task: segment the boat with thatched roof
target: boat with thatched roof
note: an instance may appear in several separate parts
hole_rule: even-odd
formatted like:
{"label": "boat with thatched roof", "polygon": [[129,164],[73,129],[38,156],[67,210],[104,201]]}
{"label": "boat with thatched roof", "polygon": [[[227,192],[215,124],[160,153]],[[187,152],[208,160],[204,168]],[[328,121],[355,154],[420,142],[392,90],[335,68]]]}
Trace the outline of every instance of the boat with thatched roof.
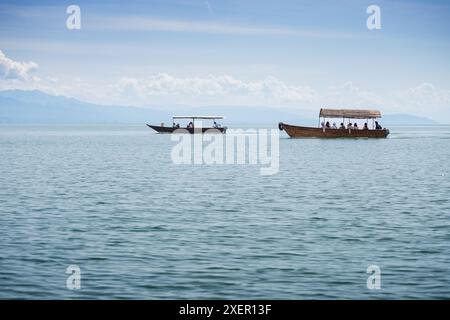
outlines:
{"label": "boat with thatched roof", "polygon": [[[280,130],[284,130],[290,137],[295,138],[347,138],[386,138],[389,134],[389,129],[381,128],[375,120],[376,119],[381,118],[381,112],[377,110],[351,109],[327,109],[321,108],[319,115],[319,127],[312,127],[292,125],[281,122],[278,124]],[[356,119],[367,119],[366,123],[368,126],[369,120],[372,120],[372,127],[371,129],[367,127],[362,129],[350,127],[345,128],[334,128],[321,125],[325,123],[327,118],[341,118],[344,125],[345,120]]]}

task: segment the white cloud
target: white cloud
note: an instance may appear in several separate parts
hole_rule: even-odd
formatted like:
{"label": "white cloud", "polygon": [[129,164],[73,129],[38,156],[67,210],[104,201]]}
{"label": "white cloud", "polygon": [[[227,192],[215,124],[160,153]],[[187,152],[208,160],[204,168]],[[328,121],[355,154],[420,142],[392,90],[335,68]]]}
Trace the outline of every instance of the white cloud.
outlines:
{"label": "white cloud", "polygon": [[383,113],[407,113],[430,117],[438,121],[446,122],[450,121],[450,90],[439,88],[430,83],[423,83],[407,89],[390,92],[377,93],[361,88],[350,82],[319,91],[309,86],[292,85],[270,75],[260,79],[243,80],[230,75],[217,75],[182,77],[165,73],[154,74],[144,78],[124,77],[116,81],[106,82],[95,82],[83,80],[75,76],[63,79],[50,76],[36,76],[32,74],[39,66],[34,62],[20,62],[7,57],[0,49],[0,90],[13,89],[31,90],[36,89],[49,93],[70,96],[82,100],[101,104],[146,106],[171,104],[188,106],[239,105],[280,106],[313,109],[322,107],[357,108],[372,108],[381,109]]}
{"label": "white cloud", "polygon": [[164,19],[145,16],[137,16],[123,15],[117,16],[95,15],[89,23],[90,28],[101,30],[132,31],[146,31],[192,33],[219,34],[245,36],[292,36],[303,37],[326,38],[353,38],[359,36],[355,33],[341,32],[330,30],[309,29],[269,26],[251,26],[216,22]]}
{"label": "white cloud", "polygon": [[422,83],[414,87],[394,93],[391,98],[391,103],[390,107],[399,112],[419,114],[419,115],[430,116],[439,121],[442,118],[449,119],[450,109],[450,90],[439,88],[432,84],[428,83]]}
{"label": "white cloud", "polygon": [[210,15],[213,16],[214,14],[214,12],[210,3],[208,0],[206,0],[205,3],[206,6]]}
{"label": "white cloud", "polygon": [[352,82],[348,81],[343,84],[344,85],[334,86],[328,89],[328,91],[323,94],[322,100],[324,104],[331,107],[348,108],[380,108],[383,104],[382,98],[376,94],[367,90],[362,89],[354,85]]}
{"label": "white cloud", "polygon": [[450,104],[450,91],[436,88],[433,84],[427,83],[422,83],[417,86],[406,90],[397,94],[396,97],[403,100],[409,100],[409,102],[415,104],[413,105],[422,106],[429,105],[440,106],[442,107]]}
{"label": "white cloud", "polygon": [[309,87],[295,86],[289,85],[271,75],[262,80],[246,81],[240,80],[228,75],[200,77],[189,77],[185,78],[177,77],[164,73],[160,73],[144,79],[128,78],[122,78],[114,87],[115,91],[123,98],[137,100],[141,102],[139,104],[162,99],[174,103],[182,103],[209,104],[213,100],[219,103],[236,104],[295,104],[315,101],[317,98],[317,93]]}
{"label": "white cloud", "polygon": [[34,62],[30,61],[31,62],[21,62],[15,61],[9,58],[0,50],[0,79],[9,80],[19,80],[23,81],[27,80],[32,79],[31,73],[38,69],[38,65]]}

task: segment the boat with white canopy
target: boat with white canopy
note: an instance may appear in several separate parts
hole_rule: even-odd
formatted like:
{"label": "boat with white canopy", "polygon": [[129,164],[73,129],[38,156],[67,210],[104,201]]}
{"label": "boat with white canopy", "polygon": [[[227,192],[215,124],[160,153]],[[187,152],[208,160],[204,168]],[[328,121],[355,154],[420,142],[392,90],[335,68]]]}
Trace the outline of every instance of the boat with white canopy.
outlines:
{"label": "boat with white canopy", "polygon": [[[147,124],[147,126],[151,128],[159,133],[171,133],[178,129],[182,129],[186,130],[190,133],[203,133],[207,132],[216,133],[226,133],[227,127],[223,127],[215,121],[220,120],[226,118],[222,116],[172,116],[172,126],[165,126],[163,122],[159,126]],[[203,120],[208,120],[213,121],[213,126],[209,127],[205,127],[199,123]],[[185,126],[179,126],[181,125],[175,121],[178,120],[186,120],[186,119],[191,121]]]}

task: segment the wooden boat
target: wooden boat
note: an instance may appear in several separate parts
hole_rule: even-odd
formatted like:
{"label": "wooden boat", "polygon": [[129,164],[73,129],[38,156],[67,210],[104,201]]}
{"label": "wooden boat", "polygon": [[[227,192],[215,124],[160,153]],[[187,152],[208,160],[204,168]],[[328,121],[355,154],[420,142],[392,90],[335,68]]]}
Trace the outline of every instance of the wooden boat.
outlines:
{"label": "wooden boat", "polygon": [[[160,133],[172,133],[176,130],[180,129],[187,130],[190,134],[197,133],[203,133],[207,132],[214,133],[226,133],[227,127],[223,127],[216,125],[215,120],[220,119],[225,119],[221,116],[173,116],[172,121],[173,125],[169,127],[162,124],[158,126],[156,125],[145,124],[150,128]],[[215,125],[212,127],[208,127],[196,126],[195,120],[213,120]],[[189,119],[193,121],[189,122],[193,125],[192,126],[182,127],[175,124],[175,119]]]}
{"label": "wooden boat", "polygon": [[367,124],[370,118],[372,121],[372,129],[336,129],[323,127],[311,127],[291,125],[280,122],[278,126],[280,130],[284,130],[292,138],[386,138],[389,134],[389,130],[385,128],[381,129],[375,129],[374,120],[381,117],[381,113],[377,110],[363,110],[341,109],[321,109],[319,116],[319,125],[320,123],[320,119],[323,118],[323,124],[326,120],[326,118],[341,118],[343,123],[345,124],[345,119],[367,119]]}

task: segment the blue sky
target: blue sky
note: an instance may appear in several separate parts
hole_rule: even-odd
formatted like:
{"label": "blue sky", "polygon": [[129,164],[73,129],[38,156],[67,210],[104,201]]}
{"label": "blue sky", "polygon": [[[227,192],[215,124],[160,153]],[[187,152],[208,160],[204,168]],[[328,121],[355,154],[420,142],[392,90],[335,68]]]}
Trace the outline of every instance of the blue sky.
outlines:
{"label": "blue sky", "polygon": [[[215,1],[127,1],[91,1],[1,1],[0,9],[0,89],[16,88],[41,90],[58,94],[63,94],[98,103],[150,106],[155,105],[261,105],[313,109],[323,106],[336,107],[377,107],[388,113],[406,112],[450,121],[450,3],[446,1],[322,1]],[[66,29],[67,5],[76,4],[81,8],[81,30]],[[373,3],[381,8],[381,30],[368,30],[366,8]]]}

